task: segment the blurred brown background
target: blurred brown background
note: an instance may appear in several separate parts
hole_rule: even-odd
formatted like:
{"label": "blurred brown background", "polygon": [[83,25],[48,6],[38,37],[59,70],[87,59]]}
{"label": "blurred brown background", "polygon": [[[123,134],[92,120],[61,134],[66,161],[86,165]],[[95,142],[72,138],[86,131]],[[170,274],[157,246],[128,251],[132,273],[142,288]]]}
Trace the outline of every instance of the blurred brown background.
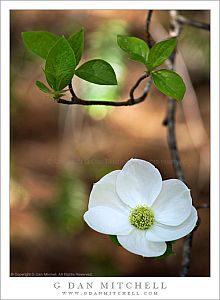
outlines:
{"label": "blurred brown background", "polygon": [[[11,195],[10,201],[11,209],[11,272],[57,272],[85,273],[95,276],[178,276],[180,268],[182,251],[182,239],[174,245],[175,255],[163,260],[144,258],[132,254],[112,243],[108,236],[100,234],[87,227],[81,218],[87,207],[89,194],[94,183],[107,173],[122,166],[131,157],[144,159],[153,163],[158,167],[164,179],[173,178],[174,175],[166,139],[166,128],[161,124],[166,113],[167,99],[152,86],[149,96],[145,102],[132,107],[109,108],[105,107],[88,107],[59,105],[37,89],[34,83],[37,79],[44,81],[42,69],[43,61],[28,52],[21,40],[21,31],[44,30],[67,36],[84,26],[85,30],[85,51],[81,64],[85,59],[102,58],[111,63],[116,72],[120,84],[116,87],[104,87],[73,79],[77,94],[88,99],[126,100],[131,86],[145,70],[141,65],[128,59],[116,45],[116,34],[124,34],[144,38],[146,11],[107,10],[23,11],[11,11],[11,179],[10,183]],[[177,63],[179,73],[183,76],[187,86],[187,94],[183,102],[177,104],[177,136],[183,169],[187,183],[192,192],[194,204],[209,203],[209,115],[210,111],[209,92],[209,32],[185,26],[179,39]],[[209,209],[200,209],[201,224],[194,235],[190,276],[209,276]],[[154,39],[159,40],[167,37],[167,31],[169,27],[169,11],[154,11],[151,30]],[[180,11],[187,17],[209,23],[209,11]]]}

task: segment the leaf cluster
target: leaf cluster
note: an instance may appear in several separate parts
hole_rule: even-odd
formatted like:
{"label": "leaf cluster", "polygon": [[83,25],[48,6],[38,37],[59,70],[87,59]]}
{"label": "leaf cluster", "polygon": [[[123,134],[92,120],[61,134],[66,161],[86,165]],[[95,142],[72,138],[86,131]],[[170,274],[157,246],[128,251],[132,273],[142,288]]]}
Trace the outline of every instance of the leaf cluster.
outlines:
{"label": "leaf cluster", "polygon": [[86,81],[102,85],[116,85],[117,81],[115,73],[113,69],[109,63],[101,59],[94,59],[86,62],[77,68],[82,56],[84,48],[84,31],[83,29],[73,34],[68,38],[56,35],[52,33],[43,31],[22,32],[22,36],[24,43],[29,50],[45,60],[45,68],[43,69],[49,88],[42,82],[36,80],[36,84],[39,89],[45,93],[51,94],[56,99],[62,96],[67,91],[63,89],[71,82],[74,75]]}
{"label": "leaf cluster", "polygon": [[176,46],[177,42],[177,38],[171,38],[157,43],[150,49],[148,45],[141,39],[134,37],[123,36],[119,35],[117,39],[118,44],[120,48],[128,54],[130,59],[138,62],[142,64],[147,68],[146,72],[151,75],[154,83],[158,90],[168,96],[173,98],[177,100],[182,100],[184,96],[186,88],[184,83],[181,77],[175,72],[170,70],[164,69],[157,70],[156,68],[163,64],[170,56],[174,50]]}
{"label": "leaf cluster", "polygon": [[[52,33],[43,31],[22,32],[22,36],[24,43],[28,49],[45,60],[44,74],[49,87],[42,82],[36,81],[37,87],[42,91],[51,95],[55,99],[59,99],[68,89],[64,90],[71,82],[74,75],[89,82],[101,85],[117,85],[117,81],[115,73],[111,65],[104,60],[100,59],[89,60],[78,67],[84,50],[84,30],[83,29],[73,34],[68,38],[56,35]],[[117,40],[118,46],[129,55],[130,59],[142,64],[146,67],[146,73],[150,75],[157,89],[164,94],[177,100],[182,100],[184,96],[186,88],[182,78],[176,72],[162,68],[163,69],[156,69],[160,66],[168,59],[175,49],[177,42],[177,38],[172,38],[156,43],[151,49],[145,41],[136,37],[131,37],[118,35]]]}

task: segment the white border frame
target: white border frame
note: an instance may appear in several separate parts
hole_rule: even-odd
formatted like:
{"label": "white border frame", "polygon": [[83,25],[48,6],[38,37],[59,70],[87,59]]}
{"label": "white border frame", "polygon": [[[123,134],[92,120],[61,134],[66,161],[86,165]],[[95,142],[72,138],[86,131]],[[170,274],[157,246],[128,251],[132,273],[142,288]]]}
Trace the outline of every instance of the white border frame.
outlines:
{"label": "white border frame", "polygon": [[[9,134],[10,130],[9,125],[9,101],[10,97],[9,90],[9,67],[10,63],[9,58],[9,32],[10,28],[9,11],[12,9],[113,9],[125,9],[125,1],[53,1],[53,7],[51,8],[51,1],[5,1],[1,3],[1,77],[1,147],[1,193],[1,243],[2,247],[1,256],[1,275],[2,299],[103,299],[215,299],[219,299],[219,244],[216,240],[219,236],[219,205],[218,201],[219,197],[219,88],[219,7],[219,1],[198,1],[184,1],[126,1],[126,9],[157,9],[161,10],[176,9],[193,9],[197,10],[208,9],[211,13],[211,208],[211,277],[201,277],[179,278],[163,277],[151,278],[147,277],[135,278],[98,277],[94,278],[64,277],[55,278],[47,277],[30,277],[26,278],[14,277],[9,277],[9,157]],[[124,291],[130,292],[132,295],[122,294],[103,296],[68,295],[62,296],[60,289],[55,289],[53,284],[58,281],[62,284],[67,284],[68,281],[79,283],[94,282],[93,292],[99,290],[101,282],[115,282],[119,281],[130,282],[150,282],[152,286],[154,282],[160,283],[162,280],[167,288],[159,292],[158,295],[140,295],[132,294],[132,292],[137,293],[137,289],[131,289],[127,290],[115,288],[113,291],[122,293]]]}

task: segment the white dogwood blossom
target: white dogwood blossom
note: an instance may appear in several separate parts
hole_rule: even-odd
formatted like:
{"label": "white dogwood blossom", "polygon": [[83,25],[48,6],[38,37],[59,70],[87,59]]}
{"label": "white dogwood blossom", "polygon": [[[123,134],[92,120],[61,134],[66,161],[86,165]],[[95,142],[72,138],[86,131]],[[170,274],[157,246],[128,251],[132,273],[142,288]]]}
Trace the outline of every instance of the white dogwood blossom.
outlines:
{"label": "white dogwood blossom", "polygon": [[94,185],[90,195],[88,211],[84,215],[84,219],[91,228],[103,234],[116,235],[119,242],[124,248],[133,253],[145,257],[155,257],[160,256],[166,252],[166,242],[178,239],[190,233],[194,228],[198,219],[196,210],[192,205],[192,199],[188,187],[181,181],[176,179],[162,180],[160,173],[151,163],[138,159],[131,159],[126,163],[122,169],[114,171],[106,175]]}

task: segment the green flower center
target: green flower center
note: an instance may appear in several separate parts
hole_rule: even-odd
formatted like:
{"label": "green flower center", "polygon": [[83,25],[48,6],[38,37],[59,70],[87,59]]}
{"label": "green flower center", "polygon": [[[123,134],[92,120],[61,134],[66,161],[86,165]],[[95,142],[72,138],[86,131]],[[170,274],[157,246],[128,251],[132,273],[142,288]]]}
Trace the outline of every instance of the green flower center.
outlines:
{"label": "green flower center", "polygon": [[129,220],[132,225],[141,230],[145,230],[151,228],[154,223],[155,220],[153,210],[150,208],[146,206],[139,206],[138,204],[138,206],[132,209],[129,218]]}

